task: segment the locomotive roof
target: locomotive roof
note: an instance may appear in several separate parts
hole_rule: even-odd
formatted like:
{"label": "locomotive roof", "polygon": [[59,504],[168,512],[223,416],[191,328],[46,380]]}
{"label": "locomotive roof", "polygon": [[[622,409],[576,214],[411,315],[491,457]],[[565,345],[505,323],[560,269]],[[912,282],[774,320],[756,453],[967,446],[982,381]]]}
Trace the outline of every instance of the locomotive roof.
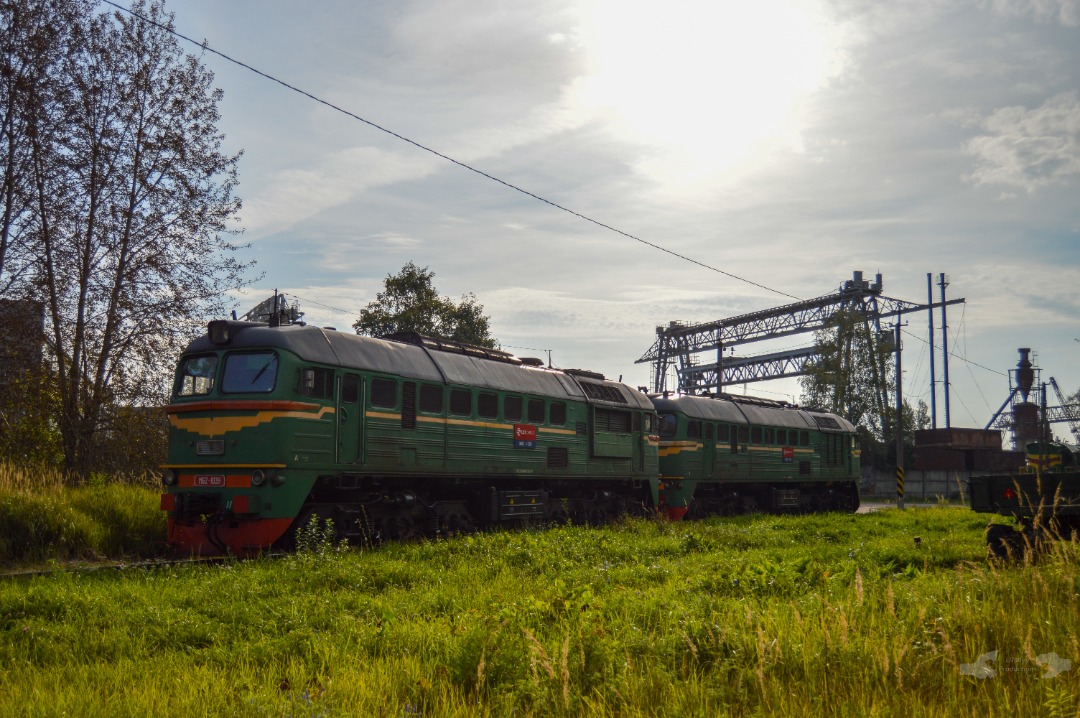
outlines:
{"label": "locomotive roof", "polygon": [[[373,338],[311,326],[289,325],[274,327],[259,323],[229,321],[230,341],[226,346],[214,345],[207,334],[193,341],[186,350],[185,354],[230,349],[274,348],[286,350],[306,361],[345,368],[374,371],[418,380],[472,386],[476,387],[650,410],[652,405],[647,396],[621,383],[607,380],[579,378],[564,372],[464,354],[437,350],[419,345]],[[612,388],[600,390],[584,389],[589,384]],[[620,396],[625,401],[613,401]]]}
{"label": "locomotive roof", "polygon": [[680,412],[692,418],[739,424],[750,424],[838,432],[855,432],[855,426],[837,414],[807,410],[775,403],[742,402],[732,398],[713,398],[690,396],[659,397],[655,395],[652,400],[658,412]]}

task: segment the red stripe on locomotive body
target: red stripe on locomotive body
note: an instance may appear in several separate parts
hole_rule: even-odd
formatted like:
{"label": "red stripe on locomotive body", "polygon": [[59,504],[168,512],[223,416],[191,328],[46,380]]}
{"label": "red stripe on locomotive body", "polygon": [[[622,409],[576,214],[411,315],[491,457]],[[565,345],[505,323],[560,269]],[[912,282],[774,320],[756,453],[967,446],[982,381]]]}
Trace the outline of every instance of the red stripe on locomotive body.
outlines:
{"label": "red stripe on locomotive body", "polygon": [[667,507],[664,509],[668,518],[673,521],[680,521],[684,518],[688,511],[688,507]]}
{"label": "red stripe on locomotive body", "polygon": [[165,410],[168,414],[207,411],[318,411],[322,406],[317,403],[282,400],[212,400],[168,405]]}
{"label": "red stripe on locomotive body", "polygon": [[[213,528],[218,544],[227,548],[231,554],[243,557],[252,556],[269,549],[276,541],[284,535],[294,519],[288,518],[238,520],[236,528],[230,525],[233,521],[222,521]],[[178,550],[195,555],[210,556],[223,554],[221,548],[213,542],[208,534],[211,524],[201,522],[194,524],[178,523],[171,517],[168,521],[168,543]]]}

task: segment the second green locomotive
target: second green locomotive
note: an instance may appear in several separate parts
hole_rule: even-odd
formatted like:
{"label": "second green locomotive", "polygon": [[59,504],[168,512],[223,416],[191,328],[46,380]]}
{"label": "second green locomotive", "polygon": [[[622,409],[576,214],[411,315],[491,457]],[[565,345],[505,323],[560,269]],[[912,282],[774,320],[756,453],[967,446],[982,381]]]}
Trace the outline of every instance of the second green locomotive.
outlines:
{"label": "second green locomotive", "polygon": [[669,511],[694,517],[766,511],[783,512],[803,512],[836,510],[855,511],[859,505],[860,455],[854,425],[838,415],[807,410],[768,400],[725,395],[715,398],[691,396],[654,397],[653,403],[660,417],[660,477]]}

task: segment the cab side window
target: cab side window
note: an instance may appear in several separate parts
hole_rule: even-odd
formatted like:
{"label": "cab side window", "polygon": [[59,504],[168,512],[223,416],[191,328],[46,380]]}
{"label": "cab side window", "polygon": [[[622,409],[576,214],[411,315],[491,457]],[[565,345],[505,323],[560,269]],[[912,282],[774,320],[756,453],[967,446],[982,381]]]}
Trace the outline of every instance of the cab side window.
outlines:
{"label": "cab side window", "polygon": [[342,388],[342,400],[346,403],[358,403],[360,394],[360,380],[358,376],[353,374],[346,374],[343,379]]}
{"label": "cab side window", "polygon": [[299,383],[297,390],[298,394],[315,398],[329,398],[333,397],[334,379],[334,371],[326,368],[305,367],[300,370]]}

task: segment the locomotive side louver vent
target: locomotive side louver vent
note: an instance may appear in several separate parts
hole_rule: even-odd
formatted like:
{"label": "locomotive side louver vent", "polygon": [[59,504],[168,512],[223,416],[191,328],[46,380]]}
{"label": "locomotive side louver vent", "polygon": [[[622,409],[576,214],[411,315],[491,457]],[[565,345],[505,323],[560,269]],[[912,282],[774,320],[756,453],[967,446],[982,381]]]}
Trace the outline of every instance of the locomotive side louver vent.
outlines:
{"label": "locomotive side louver vent", "polygon": [[617,411],[600,409],[598,408],[595,415],[595,427],[597,431],[602,431],[620,433],[630,433],[631,427],[631,414],[625,411]]}
{"label": "locomotive side louver vent", "polygon": [[813,417],[819,428],[824,429],[830,429],[839,430],[842,428],[834,418],[826,416],[815,416]]}
{"label": "locomotive side louver vent", "polygon": [[549,447],[547,451],[547,468],[552,469],[563,469],[568,468],[569,464],[568,448],[564,447]]}
{"label": "locomotive side louver vent", "polygon": [[403,429],[416,429],[416,384],[413,382],[404,382],[402,396],[402,411],[401,420]]}

